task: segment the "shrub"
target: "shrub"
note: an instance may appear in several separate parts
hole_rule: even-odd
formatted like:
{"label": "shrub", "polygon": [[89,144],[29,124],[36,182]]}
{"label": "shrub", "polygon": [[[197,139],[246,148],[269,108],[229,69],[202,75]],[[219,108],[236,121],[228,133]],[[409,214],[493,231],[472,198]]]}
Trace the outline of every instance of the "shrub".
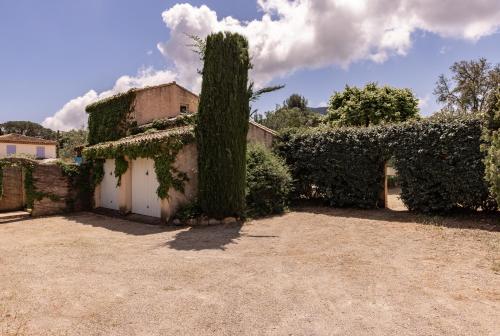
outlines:
{"label": "shrub", "polygon": [[398,172],[401,189],[401,197],[408,209],[423,212],[447,211],[458,207],[475,210],[479,208],[490,209],[495,207],[493,200],[489,196],[487,184],[484,178],[484,153],[480,151],[481,139],[481,122],[476,119],[455,119],[444,121],[425,121],[396,126],[389,130],[388,141],[395,158],[395,166]]}
{"label": "shrub", "polygon": [[208,217],[219,218],[244,215],[245,204],[246,140],[248,129],[249,109],[248,71],[250,67],[250,61],[248,53],[248,42],[243,36],[233,33],[218,33],[207,36],[203,56],[204,64],[202,74],[203,78],[196,133],[198,152],[198,168],[199,173],[198,194],[201,208]]}
{"label": "shrub", "polygon": [[247,152],[246,200],[247,204],[247,214],[253,217],[280,213],[284,211],[288,203],[288,197],[291,190],[292,182],[292,178],[284,160],[279,157],[261,145],[250,145]]}
{"label": "shrub", "polygon": [[383,191],[384,167],[386,156],[379,128],[328,128],[324,127],[304,130],[292,130],[282,133],[282,142],[278,145],[277,150],[285,159],[291,170],[294,181],[294,198],[319,198],[328,202],[331,206],[346,207],[374,208],[380,205],[379,198],[381,191]]}

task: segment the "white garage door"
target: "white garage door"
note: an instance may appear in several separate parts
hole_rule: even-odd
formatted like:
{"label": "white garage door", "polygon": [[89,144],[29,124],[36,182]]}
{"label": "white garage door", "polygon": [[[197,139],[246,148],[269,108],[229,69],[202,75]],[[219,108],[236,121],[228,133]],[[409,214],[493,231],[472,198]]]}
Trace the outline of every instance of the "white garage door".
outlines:
{"label": "white garage door", "polygon": [[114,173],[115,165],[115,161],[111,159],[107,159],[104,164],[104,175],[103,179],[101,183],[101,207],[117,210],[119,209],[118,198],[118,189],[116,186],[117,181]]}
{"label": "white garage door", "polygon": [[132,162],[132,212],[138,214],[154,217],[161,217],[161,202],[156,192],[159,185],[154,168],[154,161],[151,159],[138,158]]}

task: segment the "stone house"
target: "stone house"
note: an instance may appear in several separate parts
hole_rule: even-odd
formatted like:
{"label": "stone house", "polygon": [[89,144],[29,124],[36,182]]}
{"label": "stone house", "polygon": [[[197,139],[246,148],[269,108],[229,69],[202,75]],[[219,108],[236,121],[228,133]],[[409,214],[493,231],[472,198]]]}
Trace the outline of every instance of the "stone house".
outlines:
{"label": "stone house", "polygon": [[48,140],[17,134],[8,134],[4,135],[0,135],[0,158],[3,158],[16,155],[24,155],[40,159],[47,159],[56,158],[56,147],[57,143],[56,141]]}
{"label": "stone house", "polygon": [[[128,164],[128,170],[120,176],[120,184],[115,174],[116,161],[112,158],[105,158],[103,181],[96,187],[94,201],[96,207],[106,208],[126,213],[131,213],[160,218],[164,221],[170,220],[179,208],[195,199],[197,190],[197,153],[196,144],[189,143],[184,145],[176,155],[173,168],[187,177],[183,192],[171,188],[168,192],[168,197],[160,199],[156,192],[159,185],[155,170],[155,162],[153,158],[147,157],[139,157],[135,159],[124,157]],[[174,82],[158,86],[134,90],[135,97],[128,118],[138,129],[142,129],[141,133],[113,141],[97,144],[88,148],[88,150],[98,150],[102,152],[111,149],[126,146],[150,146],[153,141],[166,141],[175,133],[181,135],[192,131],[192,126],[179,124],[183,117],[197,112],[199,100],[198,96]],[[275,132],[253,121],[249,121],[248,141],[262,144],[267,147],[271,146],[276,136]],[[154,126],[160,120],[166,123],[170,123],[175,126],[162,130],[146,130]]]}

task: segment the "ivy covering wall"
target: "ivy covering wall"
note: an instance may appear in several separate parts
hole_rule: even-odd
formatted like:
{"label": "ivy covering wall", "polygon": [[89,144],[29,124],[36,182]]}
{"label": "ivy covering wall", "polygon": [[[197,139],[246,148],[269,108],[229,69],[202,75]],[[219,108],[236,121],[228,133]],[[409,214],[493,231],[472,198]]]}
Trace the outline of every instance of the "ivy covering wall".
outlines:
{"label": "ivy covering wall", "polygon": [[208,36],[203,56],[204,64],[202,73],[203,79],[196,132],[198,151],[198,167],[199,174],[198,195],[203,212],[210,217],[219,218],[230,216],[243,216],[245,209],[246,144],[249,114],[248,70],[251,66],[248,51],[248,42],[243,36],[233,33],[216,33]]}
{"label": "ivy covering wall", "polygon": [[88,123],[89,130],[88,139],[89,145],[99,144],[98,143],[120,139],[128,134],[128,130],[134,126],[131,122],[130,114],[133,110],[133,104],[136,94],[133,89],[127,92],[116,95],[87,106],[85,111],[89,114]]}
{"label": "ivy covering wall", "polygon": [[138,135],[125,138],[115,142],[107,142],[85,148],[83,154],[87,160],[94,161],[95,178],[94,182],[96,185],[100,183],[104,174],[103,167],[103,160],[108,159],[115,159],[115,175],[118,180],[117,182],[119,186],[121,182],[121,176],[128,170],[129,165],[125,158],[126,157],[131,160],[138,158],[150,158],[154,160],[155,164],[155,170],[159,184],[157,191],[157,195],[162,199],[168,198],[168,192],[171,188],[183,192],[184,190],[184,184],[187,180],[187,175],[179,171],[173,166],[177,155],[184,146],[195,141],[195,139],[192,127],[181,127],[164,131],[152,131],[143,135]]}

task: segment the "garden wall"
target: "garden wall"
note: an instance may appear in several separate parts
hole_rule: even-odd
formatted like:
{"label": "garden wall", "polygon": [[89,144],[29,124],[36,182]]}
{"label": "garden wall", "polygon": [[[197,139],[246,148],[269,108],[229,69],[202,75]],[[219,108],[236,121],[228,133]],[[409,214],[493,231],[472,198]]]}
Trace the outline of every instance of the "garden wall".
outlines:
{"label": "garden wall", "polygon": [[0,200],[0,211],[7,211],[28,208],[32,210],[32,216],[41,216],[58,214],[70,211],[78,211],[88,209],[90,205],[90,184],[86,180],[88,176],[83,167],[63,164],[53,161],[46,162],[15,158],[11,159],[6,158],[1,160],[2,170],[2,184],[4,188],[4,196]]}

